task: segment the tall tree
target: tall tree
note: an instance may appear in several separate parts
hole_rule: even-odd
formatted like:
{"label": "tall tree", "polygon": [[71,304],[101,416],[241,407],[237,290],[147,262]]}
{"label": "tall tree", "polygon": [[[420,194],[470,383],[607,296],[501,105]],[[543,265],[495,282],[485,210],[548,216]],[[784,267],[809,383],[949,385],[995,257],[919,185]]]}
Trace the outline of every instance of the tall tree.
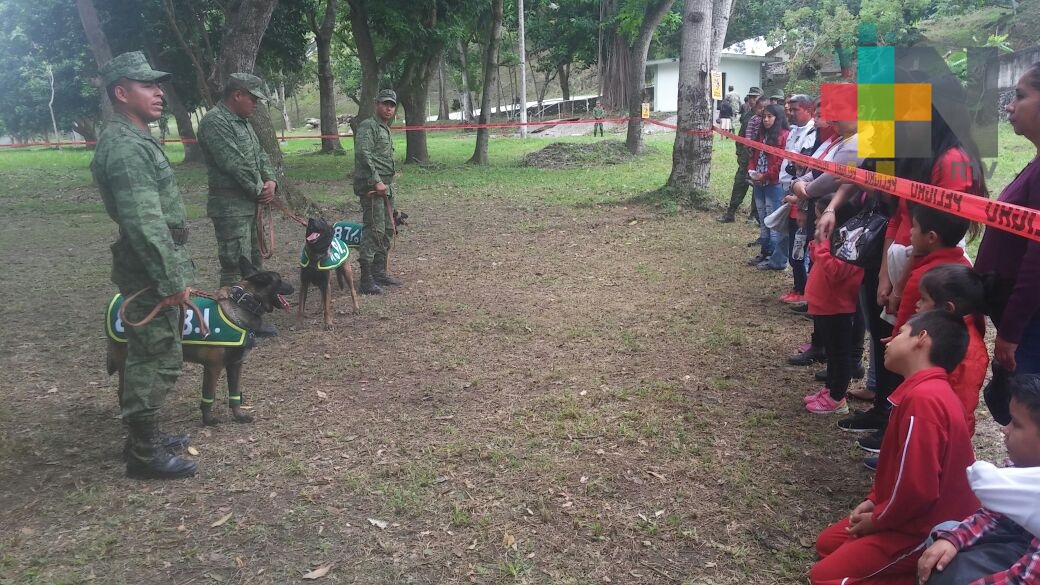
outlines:
{"label": "tall tree", "polygon": [[712,155],[713,135],[710,131],[713,119],[709,72],[719,68],[720,53],[726,37],[732,0],[685,0],[683,10],[678,95],[678,120],[673,152],[673,167],[666,186],[679,201],[689,206],[704,207],[709,199],[708,190]]}
{"label": "tall tree", "polygon": [[[113,55],[107,39],[101,27],[96,8],[92,0],[76,0],[77,10],[91,51],[99,68],[112,59]],[[100,82],[94,77],[94,86],[99,88],[102,116],[106,118],[112,114],[112,107],[106,91],[100,87]]]}
{"label": "tall tree", "polygon": [[[338,128],[335,98],[335,87],[333,70],[331,62],[331,43],[336,22],[336,0],[325,0],[323,11],[320,0],[314,5],[314,10],[308,13],[308,18],[315,40],[318,64],[320,127],[322,136],[320,152],[326,154],[340,154],[344,151],[338,135]],[[323,13],[319,23],[317,15],[319,12]]]}
{"label": "tall tree", "polygon": [[558,81],[565,101],[571,97],[570,80],[573,68],[584,69],[597,63],[597,40],[599,31],[598,0],[536,0],[527,2],[528,16],[525,23],[528,39],[528,51],[538,57],[535,69],[544,73],[546,80],[550,79],[549,74],[554,75]]}
{"label": "tall tree", "polygon": [[603,53],[601,57],[601,85],[603,102],[612,109],[627,110],[629,118],[626,146],[631,153],[638,153],[643,147],[641,109],[647,56],[655,30],[669,12],[674,0],[604,0],[600,16],[609,22],[603,41]]}
{"label": "tall tree", "polygon": [[[498,55],[502,34],[503,8],[503,0],[492,0],[491,13],[491,23],[485,50],[483,72],[483,87],[479,120],[481,126],[488,124],[490,120],[491,106],[491,95],[492,89],[496,82],[498,71]],[[488,147],[490,128],[482,127],[478,129],[474,153],[469,162],[484,165],[488,164]]]}

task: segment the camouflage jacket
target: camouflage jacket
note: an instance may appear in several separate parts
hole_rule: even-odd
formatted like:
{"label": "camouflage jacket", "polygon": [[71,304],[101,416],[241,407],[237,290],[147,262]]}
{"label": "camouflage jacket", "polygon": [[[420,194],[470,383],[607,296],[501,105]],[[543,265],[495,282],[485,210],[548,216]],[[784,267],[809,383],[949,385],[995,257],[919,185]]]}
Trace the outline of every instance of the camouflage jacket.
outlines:
{"label": "camouflage jacket", "polygon": [[198,130],[199,143],[203,151],[207,169],[209,192],[207,211],[208,217],[222,217],[252,215],[256,210],[256,202],[265,181],[275,181],[275,172],[267,155],[260,146],[257,136],[249,121],[230,111],[224,103],[220,103],[203,117]]}
{"label": "camouflage jacket", "polygon": [[386,184],[392,183],[395,173],[394,150],[389,127],[373,116],[361,122],[355,133],[354,139],[355,153],[355,172],[354,179],[356,183],[362,183],[369,187],[374,186],[380,180]]}
{"label": "camouflage jacket", "polygon": [[186,213],[169,160],[156,139],[121,115],[115,115],[105,126],[100,136],[91,165],[91,170],[108,214],[119,225],[119,238],[111,247],[113,257],[112,280],[124,292],[133,292],[153,285],[161,296],[168,296],[184,289],[194,281],[194,267],[185,245],[187,238]]}

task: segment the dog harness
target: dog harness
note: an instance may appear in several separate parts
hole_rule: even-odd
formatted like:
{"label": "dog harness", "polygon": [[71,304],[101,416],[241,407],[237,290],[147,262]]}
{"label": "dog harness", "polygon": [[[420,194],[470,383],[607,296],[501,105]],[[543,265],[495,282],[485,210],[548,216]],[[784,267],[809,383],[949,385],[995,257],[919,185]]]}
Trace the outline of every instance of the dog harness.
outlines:
{"label": "dog harness", "polygon": [[[245,347],[249,338],[249,332],[233,323],[220,308],[219,304],[213,299],[199,297],[195,299],[203,321],[209,325],[210,335],[204,339],[200,335],[200,316],[191,309],[185,309],[183,336],[182,343],[192,345],[213,345],[232,348]],[[106,313],[106,333],[110,339],[122,343],[127,343],[124,324],[119,320],[119,309],[125,299],[122,294],[116,294],[108,305]],[[232,287],[232,300],[244,304],[234,298],[234,289],[239,287]]]}
{"label": "dog harness", "polygon": [[[347,244],[333,236],[327,255],[317,261],[317,270],[335,270],[344,264],[349,258],[350,252]],[[306,245],[303,246],[300,258],[300,267],[306,267],[310,266],[312,261],[308,252]]]}
{"label": "dog harness", "polygon": [[342,221],[333,224],[333,236],[347,244],[347,246],[356,248],[360,246],[363,233],[363,225],[351,222]]}

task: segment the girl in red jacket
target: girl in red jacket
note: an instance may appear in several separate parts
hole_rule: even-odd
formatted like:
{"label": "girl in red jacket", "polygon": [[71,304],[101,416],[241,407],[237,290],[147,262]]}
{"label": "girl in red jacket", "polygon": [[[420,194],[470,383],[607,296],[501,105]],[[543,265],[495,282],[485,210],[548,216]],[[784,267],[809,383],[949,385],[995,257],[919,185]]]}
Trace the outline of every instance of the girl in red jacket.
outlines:
{"label": "girl in red jacket", "polygon": [[[863,268],[843,261],[831,255],[829,239],[810,243],[812,269],[809,273],[805,294],[808,305],[808,313],[813,317],[815,329],[822,342],[827,358],[827,384],[818,391],[803,398],[807,411],[816,414],[848,413],[846,394],[850,383],[852,371],[851,357],[853,346],[853,321],[857,307],[859,290],[864,274]],[[816,201],[818,215],[831,203],[833,195],[827,195]]]}
{"label": "girl in red jacket", "polygon": [[[767,269],[783,270],[787,264],[787,259],[782,264],[772,265],[767,262],[780,241],[780,233],[767,228],[764,219],[781,205],[783,190],[780,180],[780,167],[783,157],[761,151],[752,150],[748,165],[748,173],[753,189],[753,196],[757,211],[760,228],[760,254],[751,260],[751,264]],[[788,126],[782,105],[773,104],[766,107],[762,115],[762,131],[760,142],[783,150],[787,140]]]}
{"label": "girl in red jacket", "polygon": [[989,364],[988,352],[984,340],[985,333],[984,308],[984,288],[982,280],[970,267],[960,264],[944,264],[929,269],[922,277],[919,284],[920,298],[917,304],[918,313],[940,308],[964,319],[969,333],[969,343],[965,357],[949,375],[949,383],[963,406],[969,432],[973,436],[975,429],[975,412]]}

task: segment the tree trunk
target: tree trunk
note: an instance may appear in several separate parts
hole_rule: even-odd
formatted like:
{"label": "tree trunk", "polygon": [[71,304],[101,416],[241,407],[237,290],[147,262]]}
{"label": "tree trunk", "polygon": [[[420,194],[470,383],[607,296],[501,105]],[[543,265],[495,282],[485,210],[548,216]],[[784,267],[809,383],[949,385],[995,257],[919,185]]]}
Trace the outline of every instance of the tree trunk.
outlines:
{"label": "tree trunk", "polygon": [[461,117],[463,121],[472,121],[473,115],[471,101],[471,95],[467,54],[468,44],[460,40],[457,46],[459,52],[461,65],[461,81],[462,85],[461,98]]}
{"label": "tree trunk", "polygon": [[[232,14],[222,39],[217,65],[209,75],[208,81],[217,88],[215,95],[219,95],[223,82],[231,72],[253,72],[260,42],[266,29],[277,0],[243,0]],[[250,119],[262,147],[268,155],[276,171],[279,193],[291,208],[303,213],[315,207],[286,175],[283,162],[283,156],[271,121],[269,109],[261,102]]]}
{"label": "tree trunk", "polygon": [[678,126],[674,142],[672,171],[667,183],[672,195],[683,205],[698,208],[706,208],[710,200],[709,187],[713,141],[713,134],[689,134],[687,130],[711,130],[713,115],[709,71],[718,68],[718,54],[728,26],[730,0],[684,0],[678,94]]}
{"label": "tree trunk", "polygon": [[[426,126],[427,100],[429,84],[435,72],[436,65],[443,51],[443,46],[429,46],[425,52],[409,55],[405,61],[403,74],[398,84],[398,99],[405,112],[405,122],[407,126],[418,127]],[[426,130],[408,130],[406,134],[406,148],[405,163],[425,164],[429,162]]]}
{"label": "tree trunk", "polygon": [[438,121],[445,121],[450,120],[450,105],[447,90],[447,85],[445,73],[445,64],[443,54],[438,65],[438,101],[439,105],[438,110]]}
{"label": "tree trunk", "polygon": [[[484,125],[490,121],[491,99],[491,91],[497,80],[498,56],[502,33],[503,7],[503,0],[492,0],[492,21],[485,53],[483,72],[483,89],[481,99],[481,110],[479,118],[479,124]],[[488,164],[488,147],[490,128],[483,127],[478,129],[474,154],[468,162],[483,165]]]}
{"label": "tree trunk", "polygon": [[344,150],[339,138],[336,109],[334,75],[331,63],[331,41],[335,23],[336,0],[326,0],[323,20],[319,24],[314,15],[309,15],[310,24],[315,37],[318,63],[320,130],[322,135],[320,152],[324,154],[343,154]]}
{"label": "tree trunk", "polygon": [[563,100],[567,101],[571,99],[571,92],[569,82],[570,80],[569,75],[570,63],[562,63],[557,65],[557,72]]}
{"label": "tree trunk", "polygon": [[285,131],[292,131],[293,128],[290,116],[288,112],[288,106],[286,96],[284,81],[280,81],[278,88],[278,100],[281,105],[280,109],[283,117],[283,123]]}
{"label": "tree trunk", "polygon": [[496,71],[497,93],[497,103],[496,114],[501,116],[503,104],[502,97],[502,77],[500,67],[497,63],[496,66]]}
{"label": "tree trunk", "polygon": [[166,84],[164,88],[167,102],[175,120],[180,138],[184,141],[184,163],[203,163],[203,156],[200,146],[195,142],[196,136],[192,123],[191,114],[187,110],[179,96],[173,84]]}
{"label": "tree trunk", "polygon": [[652,0],[646,7],[644,18],[640,26],[638,34],[630,49],[629,61],[631,65],[628,80],[628,105],[629,119],[626,146],[629,151],[634,154],[641,152],[643,143],[641,109],[647,56],[654,32],[660,22],[670,9],[675,0]]}
{"label": "tree trunk", "polygon": [[[113,56],[106,37],[101,27],[93,0],[76,0],[77,8],[89,46],[99,69],[111,60]],[[106,119],[112,115],[113,110],[107,94],[106,88],[101,86],[100,78],[94,78],[91,83],[99,90],[102,119]],[[81,128],[81,135],[85,135],[86,128]],[[96,136],[96,129],[90,131]]]}
{"label": "tree trunk", "polygon": [[356,130],[358,124],[373,115],[373,104],[379,90],[379,81],[382,71],[382,65],[376,55],[375,48],[368,22],[367,8],[364,0],[347,0],[350,7],[350,15],[351,30],[362,72],[362,81],[358,101],[359,106],[357,115],[353,119],[351,123],[352,130]]}

